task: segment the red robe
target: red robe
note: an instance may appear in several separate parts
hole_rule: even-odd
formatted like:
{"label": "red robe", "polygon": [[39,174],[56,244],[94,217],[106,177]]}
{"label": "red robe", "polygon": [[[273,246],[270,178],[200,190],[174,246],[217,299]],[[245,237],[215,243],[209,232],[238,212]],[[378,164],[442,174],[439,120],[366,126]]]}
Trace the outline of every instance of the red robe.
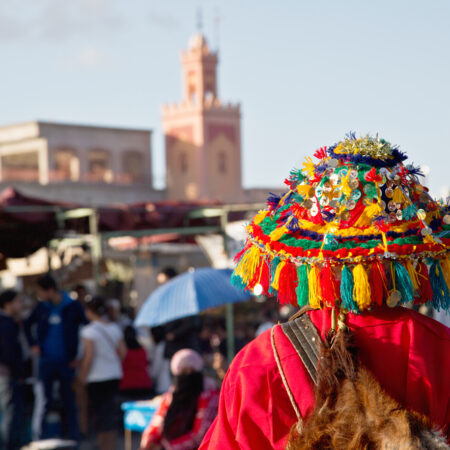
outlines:
{"label": "red robe", "polygon": [[[372,372],[388,393],[404,406],[426,415],[448,435],[450,419],[450,329],[434,320],[402,307],[391,309],[384,306],[368,314],[356,315],[348,314],[346,323],[351,327],[360,351],[360,359]],[[221,392],[218,416],[203,440],[200,449],[246,449],[251,450],[284,449],[289,431],[297,419],[281,379],[273,354],[269,330],[249,344],[234,359],[224,380]],[[314,407],[313,383],[292,345],[278,326],[275,330],[275,342],[288,383],[299,407],[302,417],[307,417]],[[323,339],[324,332],[330,329],[330,310],[317,310],[308,313]]]}

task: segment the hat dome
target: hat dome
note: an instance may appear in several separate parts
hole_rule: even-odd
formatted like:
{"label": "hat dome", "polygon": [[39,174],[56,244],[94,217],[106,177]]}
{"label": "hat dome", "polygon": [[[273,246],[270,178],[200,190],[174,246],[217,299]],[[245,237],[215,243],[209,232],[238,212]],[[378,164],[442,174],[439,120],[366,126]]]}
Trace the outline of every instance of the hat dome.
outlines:
{"label": "hat dome", "polygon": [[357,138],[352,132],[342,141],[327,148],[323,147],[314,153],[315,160],[307,157],[301,169],[294,169],[285,181],[288,189],[283,196],[271,195],[268,199],[266,209],[259,212],[247,227],[248,239],[239,256],[232,282],[244,288],[270,294],[277,294],[281,302],[318,307],[335,307],[360,312],[383,302],[393,305],[410,301],[423,302],[432,301],[437,308],[449,308],[450,302],[447,281],[450,285],[450,264],[448,258],[450,239],[450,219],[447,206],[434,201],[420,181],[421,172],[417,167],[404,164],[407,156],[384,139],[369,136]]}

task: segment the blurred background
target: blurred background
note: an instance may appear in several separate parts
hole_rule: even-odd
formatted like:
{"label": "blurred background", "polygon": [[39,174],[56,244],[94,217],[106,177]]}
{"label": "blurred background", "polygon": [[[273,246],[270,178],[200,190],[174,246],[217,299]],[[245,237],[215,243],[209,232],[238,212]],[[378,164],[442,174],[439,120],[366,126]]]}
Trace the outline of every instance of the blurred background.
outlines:
{"label": "blurred background", "polygon": [[[432,195],[448,201],[450,185],[448,170],[450,159],[450,57],[450,4],[447,0],[311,1],[261,1],[112,0],[2,0],[0,10],[0,288],[16,288],[25,301],[24,318],[37,304],[36,281],[48,271],[69,295],[85,304],[99,292],[109,302],[111,321],[128,326],[154,290],[174,276],[202,267],[229,269],[245,238],[245,222],[262,207],[269,192],[282,193],[284,178],[318,148],[331,145],[353,130],[357,135],[378,134],[409,154],[410,161],[421,166]],[[289,306],[279,309],[273,299],[258,298],[232,306],[228,303],[207,313],[191,327],[209,360],[209,369],[223,378],[227,358],[274,322],[290,314]],[[149,345],[150,364],[159,338],[165,340],[163,333]],[[29,368],[32,386],[37,370]]]}

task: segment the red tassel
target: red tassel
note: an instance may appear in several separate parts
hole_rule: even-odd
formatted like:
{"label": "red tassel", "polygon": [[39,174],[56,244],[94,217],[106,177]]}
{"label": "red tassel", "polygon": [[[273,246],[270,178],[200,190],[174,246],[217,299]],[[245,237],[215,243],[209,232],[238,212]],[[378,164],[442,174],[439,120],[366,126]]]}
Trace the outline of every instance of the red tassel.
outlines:
{"label": "red tassel", "polygon": [[369,281],[371,288],[371,292],[372,302],[377,305],[381,306],[383,303],[387,289],[388,283],[387,279],[386,274],[383,267],[379,262],[375,262],[371,267],[369,274]]}
{"label": "red tassel", "polygon": [[288,304],[297,305],[297,300],[296,289],[298,283],[296,265],[289,262],[287,262],[281,270],[279,277],[278,286],[278,299],[281,304]]}
{"label": "red tassel", "polygon": [[421,262],[417,266],[416,270],[418,274],[419,284],[419,297],[414,300],[414,304],[422,304],[433,300],[433,292],[431,284],[427,267],[425,263]]}
{"label": "red tassel", "polygon": [[262,292],[267,295],[269,291],[270,283],[270,269],[268,264],[266,258],[262,258],[262,267],[259,268],[260,272],[259,280],[255,284],[259,283],[262,286],[263,290]]}
{"label": "red tassel", "polygon": [[340,289],[337,281],[334,276],[333,272],[330,266],[326,265],[320,269],[319,276],[320,289],[322,300],[325,304],[325,305],[334,307],[336,299],[339,300],[339,295]]}

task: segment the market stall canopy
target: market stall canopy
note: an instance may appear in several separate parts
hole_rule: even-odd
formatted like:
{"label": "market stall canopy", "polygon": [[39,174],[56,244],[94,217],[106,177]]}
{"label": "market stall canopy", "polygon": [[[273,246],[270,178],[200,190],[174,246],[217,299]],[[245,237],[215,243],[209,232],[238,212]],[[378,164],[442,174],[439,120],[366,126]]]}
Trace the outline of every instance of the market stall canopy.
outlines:
{"label": "market stall canopy", "polygon": [[[14,188],[6,188],[0,194],[0,253],[7,258],[26,257],[44,246],[52,239],[69,231],[81,234],[89,233],[89,218],[84,216],[61,219],[68,211],[85,208],[85,205],[70,203],[56,203],[23,195]],[[157,229],[166,230],[180,229],[187,226],[200,227],[218,225],[219,221],[218,217],[208,217],[190,218],[190,213],[197,209],[215,205],[219,206],[218,202],[186,202],[163,201],[155,202],[105,206],[96,209],[98,216],[98,232],[111,234],[115,232],[119,235],[125,231],[153,230]]]}

